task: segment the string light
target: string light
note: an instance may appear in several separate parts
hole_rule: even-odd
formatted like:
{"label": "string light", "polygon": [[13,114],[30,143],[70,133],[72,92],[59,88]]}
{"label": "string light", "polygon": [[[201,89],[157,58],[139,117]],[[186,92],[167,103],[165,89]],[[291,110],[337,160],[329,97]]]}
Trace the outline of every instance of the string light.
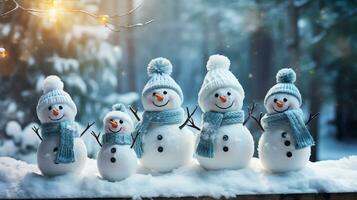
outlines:
{"label": "string light", "polygon": [[5,49],[6,48],[1,48],[0,46],[0,58],[3,59],[7,57],[7,53]]}

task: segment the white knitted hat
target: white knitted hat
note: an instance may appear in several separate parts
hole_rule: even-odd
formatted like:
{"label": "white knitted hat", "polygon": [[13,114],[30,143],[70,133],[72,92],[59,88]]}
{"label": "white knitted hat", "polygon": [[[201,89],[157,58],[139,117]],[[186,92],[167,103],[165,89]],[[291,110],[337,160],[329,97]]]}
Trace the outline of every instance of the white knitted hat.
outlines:
{"label": "white knitted hat", "polygon": [[127,110],[124,104],[119,103],[112,106],[112,111],[108,112],[104,118],[103,121],[104,124],[108,119],[113,118],[122,118],[129,122],[131,126],[134,126],[133,120],[127,112]]}
{"label": "white knitted hat", "polygon": [[198,102],[201,107],[203,100],[205,100],[208,95],[214,91],[220,88],[226,87],[230,87],[236,90],[241,95],[242,99],[245,97],[244,91],[241,85],[238,80],[229,69],[230,67],[230,60],[226,56],[220,55],[212,55],[209,59],[206,66],[207,70],[207,73],[205,77],[202,85],[198,95]]}

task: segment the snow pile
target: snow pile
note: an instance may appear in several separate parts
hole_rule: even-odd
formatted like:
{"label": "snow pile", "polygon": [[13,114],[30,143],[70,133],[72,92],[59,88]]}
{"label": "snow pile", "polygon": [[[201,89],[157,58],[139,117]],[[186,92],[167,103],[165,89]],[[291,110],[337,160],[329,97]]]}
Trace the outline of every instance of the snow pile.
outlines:
{"label": "snow pile", "polygon": [[337,192],[357,192],[357,156],[352,156],[335,161],[324,161],[313,163],[308,163],[307,167],[301,171],[284,174],[272,174],[264,171],[261,166],[258,159],[254,158],[248,168],[237,170],[207,171],[203,169],[194,161],[189,165],[176,170],[172,173],[164,174],[148,174],[145,169],[140,168],[139,173],[134,175],[127,179],[120,182],[109,182],[98,177],[95,160],[89,159],[86,168],[81,176],[73,174],[51,178],[43,177],[35,165],[30,164],[7,157],[0,157],[0,198],[42,198],[65,197],[155,197],[161,196],[170,197],[193,196],[232,197],[241,194],[298,193]]}

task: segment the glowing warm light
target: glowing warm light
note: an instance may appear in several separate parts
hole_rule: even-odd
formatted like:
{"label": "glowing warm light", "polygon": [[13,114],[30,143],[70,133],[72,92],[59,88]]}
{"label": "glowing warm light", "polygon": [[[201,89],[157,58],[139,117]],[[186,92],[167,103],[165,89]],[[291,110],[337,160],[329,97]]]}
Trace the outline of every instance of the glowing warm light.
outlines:
{"label": "glowing warm light", "polygon": [[109,16],[107,15],[100,15],[98,18],[100,23],[104,25],[106,25],[109,21]]}
{"label": "glowing warm light", "polygon": [[57,9],[56,8],[52,8],[48,10],[49,21],[50,20],[52,22],[56,22],[57,20]]}
{"label": "glowing warm light", "polygon": [[7,53],[5,49],[4,48],[0,48],[0,58],[2,58],[2,59],[7,57]]}

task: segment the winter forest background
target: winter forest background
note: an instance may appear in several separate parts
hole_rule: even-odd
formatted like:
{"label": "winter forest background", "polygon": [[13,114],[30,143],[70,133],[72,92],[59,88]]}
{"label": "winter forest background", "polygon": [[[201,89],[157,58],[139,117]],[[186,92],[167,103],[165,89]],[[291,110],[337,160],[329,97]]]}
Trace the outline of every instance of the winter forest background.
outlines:
{"label": "winter forest background", "polygon": [[[103,26],[94,19],[77,13],[59,15],[55,21],[45,17],[35,16],[20,10],[0,18],[0,48],[6,49],[6,55],[0,51],[0,156],[10,156],[30,162],[35,162],[35,153],[39,140],[30,128],[39,123],[36,114],[37,100],[42,93],[40,85],[45,76],[52,74],[58,74],[65,82],[65,90],[71,94],[78,107],[77,121],[85,127],[88,122],[96,121],[96,130],[101,130],[101,122],[106,112],[110,110],[112,104],[119,102],[133,105],[141,110],[140,93],[147,80],[146,67],[149,61],[156,57],[166,57],[174,64],[173,76],[183,89],[185,97],[185,105],[193,109],[197,103],[197,94],[206,71],[205,64],[211,54],[222,54],[228,56],[232,62],[231,69],[238,78],[246,92],[244,110],[253,102],[258,103],[257,113],[265,111],[262,102],[266,92],[275,82],[275,74],[279,68],[291,66],[297,71],[297,84],[303,96],[303,109],[307,116],[319,112],[320,116],[309,125],[310,129],[317,142],[311,160],[336,159],[357,153],[357,72],[356,59],[357,1],[302,0],[238,1],[224,0],[182,0],[178,1],[146,0],[136,12],[120,19],[117,23],[130,24],[154,19],[154,22],[145,26],[113,32]],[[133,0],[80,0],[61,0],[63,6],[90,11],[99,14],[112,14],[125,13],[141,2]],[[21,0],[21,6],[40,8],[48,4],[49,0]],[[85,138],[91,158],[95,155],[99,147],[88,132]],[[0,14],[10,10],[14,5],[9,1],[0,0]],[[247,124],[257,142],[261,133],[256,125],[251,122]],[[195,115],[199,122],[200,113]]]}

